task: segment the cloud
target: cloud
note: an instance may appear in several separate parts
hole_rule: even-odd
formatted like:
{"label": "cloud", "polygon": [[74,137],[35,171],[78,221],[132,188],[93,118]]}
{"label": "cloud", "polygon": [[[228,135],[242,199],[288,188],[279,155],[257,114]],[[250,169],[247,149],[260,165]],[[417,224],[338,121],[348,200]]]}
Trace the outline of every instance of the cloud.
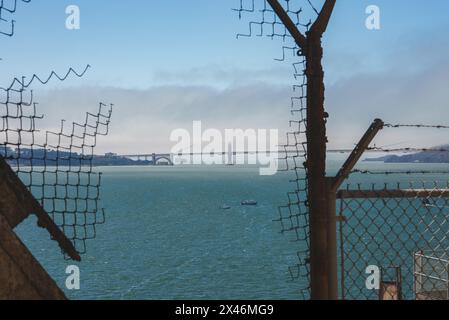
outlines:
{"label": "cloud", "polygon": [[[120,153],[157,152],[166,152],[170,150],[173,144],[169,140],[172,130],[180,128],[192,130],[193,121],[202,121],[204,129],[215,128],[220,130],[237,128],[272,129],[279,129],[285,132],[288,128],[291,87],[287,86],[275,86],[263,83],[220,89],[204,86],[165,86],[155,87],[145,90],[134,90],[115,88],[87,87],[69,88],[48,91],[37,95],[39,102],[39,111],[47,116],[39,123],[42,128],[58,128],[61,118],[71,121],[83,121],[85,111],[95,112],[99,101],[106,103],[113,102],[115,106],[113,113],[110,135],[100,139],[99,152],[111,151]],[[107,97],[107,100],[99,100],[100,97]]]}
{"label": "cloud", "polygon": [[[61,118],[71,121],[82,121],[86,111],[95,112],[99,101],[115,104],[110,135],[100,139],[99,152],[113,151],[121,153],[152,152],[168,152],[173,144],[168,139],[173,129],[182,128],[191,131],[193,121],[201,120],[205,128],[216,128],[222,130],[229,128],[279,129],[283,142],[284,133],[289,130],[291,86],[285,85],[274,85],[265,81],[246,85],[237,85],[222,89],[210,86],[188,86],[170,85],[154,87],[144,90],[136,90],[106,87],[89,87],[67,88],[47,91],[36,95],[39,102],[39,111],[45,114],[47,118],[40,124],[46,128],[57,128]],[[388,71],[374,74],[358,74],[328,86],[326,92],[326,107],[331,116],[329,120],[328,133],[331,148],[347,148],[353,146],[375,118],[380,118],[389,123],[404,123],[449,124],[449,92],[446,87],[449,82],[449,59],[437,61],[429,67],[411,72]],[[441,130],[395,130],[389,129],[382,132],[376,142],[380,145],[391,145],[399,143],[409,146],[422,146],[426,147],[448,143],[449,139]]]}
{"label": "cloud", "polygon": [[271,68],[256,69],[246,68],[245,69],[232,66],[226,66],[217,64],[190,68],[183,70],[172,71],[164,70],[157,70],[153,72],[152,82],[156,83],[170,85],[184,85],[187,83],[191,85],[209,85],[214,87],[223,88],[231,86],[248,86],[256,82],[273,83],[279,85],[288,85],[292,77],[292,67],[289,65],[275,62]]}
{"label": "cloud", "polygon": [[[431,60],[424,56],[427,65],[422,64],[420,68],[403,70],[396,66],[383,72],[375,74],[360,74],[345,80],[341,80],[328,88],[327,93],[327,108],[332,117],[329,123],[330,139],[332,146],[349,146],[353,143],[356,143],[373,119],[380,118],[388,123],[419,124],[449,124],[449,92],[447,88],[449,81],[449,56],[436,58],[434,51],[429,54],[435,58]],[[384,130],[377,142],[386,145],[400,143],[410,146],[421,146],[428,147],[449,142],[449,136],[440,130]],[[400,55],[395,60],[400,61]]]}
{"label": "cloud", "polygon": [[[46,114],[46,120],[40,122],[43,128],[58,128],[61,117],[69,121],[83,119],[85,111],[95,112],[99,101],[115,103],[110,136],[100,139],[99,152],[112,151],[121,153],[150,152],[168,152],[172,145],[169,140],[170,133],[177,128],[191,129],[193,121],[201,120],[206,128],[254,128],[279,128],[283,140],[283,133],[289,130],[291,86],[287,85],[292,73],[289,64],[284,64],[285,68],[276,63],[271,70],[244,70],[216,65],[176,72],[160,71],[155,73],[154,81],[166,84],[139,90],[98,86],[70,88],[46,91],[36,91],[40,112]],[[331,116],[328,128],[329,148],[350,148],[357,142],[374,119],[379,117],[388,123],[405,123],[448,124],[449,114],[449,40],[442,35],[445,28],[437,32],[422,32],[413,37],[405,35],[400,41],[401,45],[379,53],[382,68],[363,72],[364,59],[357,59],[356,71],[343,73],[338,77],[331,77],[326,90],[326,107]],[[441,130],[419,130],[389,129],[382,132],[376,140],[377,145],[433,146],[449,143],[449,137]],[[326,70],[341,70],[347,68],[354,57],[346,56],[338,55],[337,60],[327,59]],[[191,83],[187,87],[179,83]]]}

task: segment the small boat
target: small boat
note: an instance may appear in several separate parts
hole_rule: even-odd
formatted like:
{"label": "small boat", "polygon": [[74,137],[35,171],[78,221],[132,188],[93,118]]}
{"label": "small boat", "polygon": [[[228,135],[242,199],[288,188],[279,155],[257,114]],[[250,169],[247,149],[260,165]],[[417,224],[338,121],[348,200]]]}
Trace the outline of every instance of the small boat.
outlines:
{"label": "small boat", "polygon": [[231,206],[225,204],[221,206],[220,209],[224,210],[228,210],[231,209]]}
{"label": "small boat", "polygon": [[244,206],[255,206],[259,203],[257,201],[253,200],[245,200],[241,202],[241,205]]}

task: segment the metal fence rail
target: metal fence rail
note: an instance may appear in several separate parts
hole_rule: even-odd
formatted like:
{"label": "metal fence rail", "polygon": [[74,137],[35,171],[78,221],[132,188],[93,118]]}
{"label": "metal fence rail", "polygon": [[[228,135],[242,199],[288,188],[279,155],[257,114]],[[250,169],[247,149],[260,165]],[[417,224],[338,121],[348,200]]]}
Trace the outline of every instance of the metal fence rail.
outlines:
{"label": "metal fence rail", "polygon": [[[324,107],[324,74],[321,62],[323,55],[322,39],[337,0],[325,0],[319,11],[311,1],[303,1],[303,6],[310,9],[316,21],[300,22],[304,15],[300,1],[256,0],[240,1],[240,7],[236,9],[240,18],[244,15],[260,15],[249,23],[249,32],[238,36],[265,36],[282,39],[285,43],[281,60],[285,60],[288,52],[298,53],[302,60],[294,64],[295,78],[303,80],[296,88],[300,94],[292,99],[292,113],[299,117],[291,122],[294,131],[287,136],[286,153],[287,168],[293,167],[295,188],[288,196],[288,204],[279,208],[280,222],[284,233],[295,234],[299,250],[297,267],[290,269],[295,277],[310,285],[302,291],[303,298],[322,299],[417,299],[414,277],[414,254],[423,250],[448,253],[448,210],[449,188],[447,184],[436,185],[423,183],[380,188],[358,188],[339,191],[342,185],[351,175],[358,174],[364,176],[364,183],[375,181],[374,176],[383,178],[400,176],[402,182],[404,177],[449,174],[448,170],[429,170],[423,168],[400,171],[391,170],[379,171],[357,169],[356,165],[365,151],[377,151],[385,153],[394,153],[397,161],[410,161],[414,155],[401,157],[396,153],[422,153],[425,157],[448,152],[447,148],[410,146],[393,149],[371,145],[379,131],[384,129],[395,130],[403,128],[424,129],[448,129],[448,125],[420,124],[386,124],[377,118],[372,124],[335,177],[329,177],[326,172],[326,150],[327,146],[326,125],[328,115]],[[366,271],[368,266],[375,266],[379,274],[378,289],[366,289]],[[340,206],[340,216],[336,214]]]}
{"label": "metal fence rail", "polygon": [[[401,299],[412,300],[418,298],[421,293],[417,289],[416,282],[417,268],[416,264],[417,252],[425,252],[434,258],[433,263],[420,264],[421,272],[431,276],[441,276],[441,270],[447,270],[447,261],[441,260],[446,257],[449,249],[448,227],[449,223],[449,187],[447,183],[411,183],[404,185],[399,184],[396,190],[369,188],[363,191],[360,187],[339,191],[338,196],[340,203],[340,225],[339,229],[340,239],[340,290],[342,299],[379,299],[379,291],[366,287],[367,267],[375,266],[381,269],[395,268],[400,270],[399,288],[402,293]],[[437,282],[426,281],[418,284],[426,287],[427,292],[440,292]],[[388,279],[379,279],[381,285]]]}
{"label": "metal fence rail", "polygon": [[435,252],[431,251],[420,251],[414,254],[414,267],[415,289],[416,299],[421,300],[449,300],[449,253],[444,251]]}

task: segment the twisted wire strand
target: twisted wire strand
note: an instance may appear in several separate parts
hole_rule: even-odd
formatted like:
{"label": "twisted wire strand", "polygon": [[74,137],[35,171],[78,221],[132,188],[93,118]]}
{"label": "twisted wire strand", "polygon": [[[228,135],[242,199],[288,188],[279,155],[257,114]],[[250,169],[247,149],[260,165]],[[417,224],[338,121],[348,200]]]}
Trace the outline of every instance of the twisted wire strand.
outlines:
{"label": "twisted wire strand", "polygon": [[[382,273],[387,274],[387,266],[396,266],[393,270],[400,270],[400,275],[402,299],[413,300],[425,295],[427,300],[437,300],[442,299],[434,292],[439,292],[441,283],[447,276],[441,277],[441,273],[447,273],[449,242],[447,227],[449,223],[449,169],[425,167],[426,161],[448,165],[449,159],[439,157],[448,155],[449,149],[445,147],[417,148],[418,147],[390,148],[373,146],[366,150],[387,153],[407,153],[400,157],[396,155],[381,158],[384,162],[396,164],[401,163],[401,169],[358,169],[352,170],[346,190],[350,193],[355,190],[357,195],[347,198],[340,198],[340,216],[344,218],[344,223],[340,224],[340,240],[342,261],[341,266],[343,283],[341,288],[344,299],[378,299],[378,296],[366,290],[360,283],[364,265],[371,264],[382,266]],[[437,130],[449,128],[445,125],[405,124],[388,124],[384,127],[396,129],[405,128],[419,130],[423,128]],[[369,186],[367,181],[380,181]],[[363,181],[354,187],[354,181]],[[373,176],[369,180],[363,176]],[[392,183],[398,180],[402,182]]]}
{"label": "twisted wire strand", "polygon": [[43,85],[48,84],[51,80],[56,79],[62,82],[66,80],[71,76],[75,76],[78,78],[82,78],[87,72],[92,67],[88,64],[81,72],[77,72],[74,68],[70,67],[65,74],[61,75],[55,71],[51,71],[49,75],[45,78],[42,78],[36,74],[32,75],[30,80],[26,82],[26,77],[18,78],[14,78],[9,87],[5,88],[0,87],[0,90],[7,91],[12,89],[17,86],[23,90],[29,88],[33,83],[37,82]]}
{"label": "twisted wire strand", "polygon": [[439,171],[431,170],[411,170],[389,171],[383,171],[365,170],[357,169],[350,172],[353,174],[357,174],[357,173],[361,174],[374,175],[386,175],[384,176],[393,175],[418,175],[416,174],[423,175],[448,175],[449,171],[445,171],[443,170]]}
{"label": "twisted wire strand", "polygon": [[[448,146],[420,147],[400,147],[396,148],[380,147],[375,145],[367,148],[366,151],[400,154],[408,154],[405,156],[399,157],[399,160],[391,161],[389,163],[410,163],[414,155],[415,156],[426,156],[426,160],[418,161],[422,164],[431,163],[433,164],[438,163],[449,163],[449,158],[447,161],[443,161],[445,156],[449,154],[449,150]],[[401,171],[387,170],[383,171],[363,170],[354,170],[352,173],[375,175],[397,175],[401,174],[405,175],[420,174],[449,174],[449,170],[446,171],[442,170],[405,170]],[[398,129],[404,128],[409,129],[431,129],[438,130],[449,129],[449,125],[438,124],[434,125],[424,124],[393,124],[389,123],[384,125],[385,128]],[[430,161],[428,157],[433,157],[437,160]],[[405,162],[400,162],[402,158]]]}
{"label": "twisted wire strand", "polygon": [[385,124],[384,127],[389,128],[423,128],[442,129],[449,129],[449,126],[447,125],[437,125],[419,124]]}
{"label": "twisted wire strand", "polygon": [[445,148],[440,148],[436,147],[430,148],[418,148],[414,147],[394,148],[387,148],[379,147],[373,146],[375,147],[370,147],[366,150],[369,151],[373,151],[389,153],[408,153],[427,152],[425,153],[433,152],[437,152],[435,153],[442,152],[449,152],[449,149]]}

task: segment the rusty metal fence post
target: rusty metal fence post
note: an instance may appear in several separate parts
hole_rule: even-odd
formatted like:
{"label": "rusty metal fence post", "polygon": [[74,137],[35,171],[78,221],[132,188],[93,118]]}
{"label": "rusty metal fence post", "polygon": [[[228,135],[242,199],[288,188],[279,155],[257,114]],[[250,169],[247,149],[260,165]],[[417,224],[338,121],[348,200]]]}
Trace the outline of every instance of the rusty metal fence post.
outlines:
{"label": "rusty metal fence post", "polygon": [[[285,51],[293,50],[302,60],[294,64],[295,78],[299,73],[301,77],[300,84],[293,87],[301,92],[292,98],[292,113],[299,113],[299,120],[292,121],[295,125],[294,131],[287,135],[287,142],[284,147],[286,154],[287,171],[291,169],[289,159],[296,174],[295,189],[288,193],[289,204],[278,208],[283,232],[293,232],[296,240],[301,241],[303,246],[298,252],[299,263],[289,270],[294,279],[307,278],[308,287],[302,288],[312,300],[334,300],[347,297],[354,297],[353,292],[346,292],[345,280],[352,281],[356,290],[358,285],[353,274],[345,273],[345,262],[352,263],[359,275],[363,276],[364,272],[355,264],[363,260],[361,256],[355,258],[348,256],[343,245],[343,238],[350,244],[353,239],[348,239],[345,228],[349,225],[353,234],[366,232],[377,243],[377,237],[385,236],[382,227],[390,227],[389,222],[383,217],[374,215],[382,212],[382,207],[400,222],[393,227],[403,228],[404,234],[395,233],[395,237],[408,237],[410,241],[417,236],[423,237],[418,227],[425,225],[429,229],[448,224],[449,214],[440,216],[447,220],[442,222],[433,216],[431,209],[442,212],[443,208],[449,210],[449,185],[443,188],[423,185],[422,190],[411,187],[405,190],[398,185],[397,190],[390,190],[386,183],[383,189],[376,190],[374,182],[371,189],[363,190],[360,185],[356,190],[340,190],[343,183],[353,173],[368,174],[377,174],[371,171],[353,170],[365,151],[400,152],[449,152],[446,147],[434,148],[410,148],[388,149],[370,146],[379,131],[385,128],[424,128],[449,129],[449,126],[414,124],[385,124],[382,120],[376,119],[352,151],[338,150],[352,153],[334,178],[326,175],[326,160],[327,146],[326,124],[328,116],[324,105],[325,99],[324,73],[322,64],[323,52],[322,40],[337,0],[325,0],[321,11],[317,10],[309,0],[308,2],[318,17],[314,22],[302,23],[299,18],[302,8],[294,7],[291,0],[262,0],[264,7],[260,10],[261,20],[249,23],[249,33],[240,36],[252,36],[253,28],[257,28],[258,36],[278,37],[285,41],[286,37],[291,37],[296,43],[292,46],[283,46],[283,58],[276,60],[285,61]],[[414,208],[415,202],[428,209],[429,216],[420,217],[424,220],[417,224],[408,213]],[[240,0],[239,18],[243,12],[255,12],[254,0],[251,7],[245,8]],[[439,172],[413,171],[399,172],[390,171],[382,174],[387,174],[437,173]],[[350,199],[358,199],[353,208],[346,208]],[[339,273],[338,248],[340,248],[341,269],[341,279]],[[361,250],[356,245],[367,246],[367,243],[355,243],[354,251]],[[371,221],[379,223],[369,227],[362,225]],[[431,198],[446,202],[432,204]],[[409,203],[402,207],[400,201],[408,199]],[[357,217],[357,208],[366,216]],[[337,216],[337,201],[340,201],[340,212]],[[449,236],[441,236],[441,241],[447,241]],[[345,210],[349,210],[352,216],[345,216]],[[416,234],[410,233],[410,228],[416,228]],[[393,242],[405,246],[412,243]],[[424,292],[420,296],[429,296],[430,292]],[[398,291],[397,298],[402,297],[402,291]],[[442,247],[441,243],[435,243],[436,248]],[[393,263],[385,267],[398,267]],[[339,280],[342,291],[339,297]],[[368,215],[370,210],[374,212],[372,217]],[[432,218],[439,221],[423,221]],[[382,204],[375,206],[377,199]],[[388,252],[380,252],[385,257]],[[301,27],[305,28],[304,32],[299,31]],[[336,236],[338,226],[340,235]],[[399,268],[397,274],[403,274]],[[423,249],[417,245],[416,250]],[[351,224],[358,223],[357,227]],[[400,262],[406,260],[402,257]]]}
{"label": "rusty metal fence post", "polygon": [[380,130],[382,130],[384,126],[384,122],[377,118],[370,126],[335,177],[329,178],[327,180],[327,187],[328,219],[328,238],[329,280],[329,299],[334,300],[338,299],[338,267],[337,221],[338,217],[336,212],[337,206],[337,193],[342,184],[350,175],[351,171],[360,159]]}
{"label": "rusty metal fence post", "polygon": [[317,18],[305,36],[298,30],[293,22],[277,0],[267,0],[275,12],[292,36],[306,58],[307,96],[307,160],[306,167],[308,171],[309,204],[310,214],[310,258],[311,300],[338,300],[337,220],[336,207],[338,189],[349,174],[362,155],[384,124],[377,118],[362,138],[336,177],[326,177],[326,156],[327,148],[326,123],[329,116],[324,108],[325,98],[324,73],[322,64],[323,54],[322,37],[326,30],[337,0],[327,0]]}
{"label": "rusty metal fence post", "polygon": [[313,39],[308,41],[306,65],[306,73],[308,81],[307,108],[307,124],[308,158],[306,166],[309,173],[310,238],[311,252],[310,263],[311,261],[311,299],[328,299],[330,294],[328,286],[329,280],[330,261],[327,248],[332,240],[328,238],[328,230],[329,224],[328,209],[329,205],[327,197],[326,168],[326,142],[327,144],[324,105],[324,74],[321,63],[323,52],[320,39],[313,34]]}
{"label": "rusty metal fence post", "polygon": [[316,300],[322,300],[336,298],[334,294],[330,292],[330,277],[331,263],[333,259],[329,259],[329,246],[337,242],[329,239],[330,231],[329,227],[331,223],[328,214],[330,205],[328,200],[326,172],[326,120],[328,116],[324,109],[324,73],[322,65],[323,51],[321,40],[329,22],[336,0],[327,0],[317,19],[305,36],[298,30],[293,22],[277,0],[267,0],[279,18],[284,24],[306,57],[307,99],[307,138],[308,146],[307,151],[308,159],[306,164],[309,174],[310,242],[311,299]]}
{"label": "rusty metal fence post", "polygon": [[[329,200],[326,173],[326,146],[327,142],[326,131],[326,120],[328,116],[324,108],[325,92],[324,83],[324,73],[322,64],[323,50],[321,39],[327,28],[336,0],[327,0],[313,25],[305,36],[300,32],[285,10],[277,0],[266,0],[290,33],[306,58],[307,96],[307,161],[306,165],[309,175],[308,179],[309,193],[310,225],[310,253],[311,299],[318,300],[337,299],[337,291],[331,283],[336,280],[330,277],[331,271],[335,268],[331,265],[335,260],[329,257],[329,253],[333,251],[332,246],[336,246],[336,232],[331,230],[332,222],[335,218],[329,218],[330,205]],[[328,239],[335,235],[335,239]]]}

